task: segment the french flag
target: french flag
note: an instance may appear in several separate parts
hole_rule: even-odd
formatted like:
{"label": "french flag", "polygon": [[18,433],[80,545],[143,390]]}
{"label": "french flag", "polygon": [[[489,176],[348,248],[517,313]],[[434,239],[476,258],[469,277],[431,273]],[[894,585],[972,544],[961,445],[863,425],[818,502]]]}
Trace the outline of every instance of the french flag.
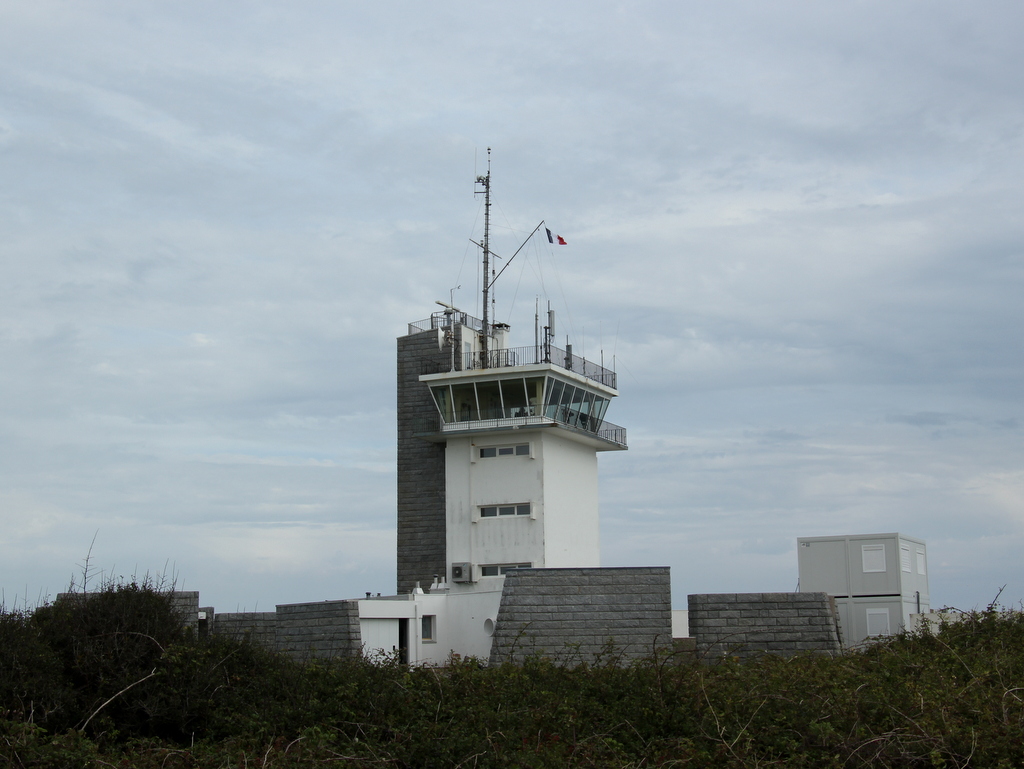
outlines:
{"label": "french flag", "polygon": [[566,240],[562,236],[552,233],[550,229],[545,228],[547,236],[549,243],[555,244],[557,240],[557,245],[567,245]]}

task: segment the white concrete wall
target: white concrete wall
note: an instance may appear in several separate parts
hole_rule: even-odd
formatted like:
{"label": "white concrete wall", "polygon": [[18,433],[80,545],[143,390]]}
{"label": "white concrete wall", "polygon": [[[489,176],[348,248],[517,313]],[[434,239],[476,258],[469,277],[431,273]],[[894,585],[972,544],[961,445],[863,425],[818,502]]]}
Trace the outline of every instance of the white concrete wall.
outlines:
{"label": "white concrete wall", "polygon": [[[451,594],[443,590],[432,593],[413,594],[396,599],[363,599],[359,601],[360,619],[364,655],[391,654],[398,648],[400,620],[409,622],[408,659],[409,664],[444,665],[453,653],[463,657],[475,657],[486,661],[490,655],[491,637],[501,597],[501,580],[494,580],[495,589]],[[422,621],[425,616],[433,616],[435,632],[433,641],[422,638]]]}
{"label": "white concrete wall", "polygon": [[[531,563],[543,567],[545,530],[542,462],[538,456],[539,431],[502,431],[484,435],[452,437],[447,441],[446,454],[447,550],[449,563],[468,562],[475,564]],[[483,519],[479,518],[479,507],[486,505],[519,504],[529,502],[532,507],[531,516],[503,516]],[[504,456],[479,459],[479,447],[515,445],[529,443],[535,448],[531,456]],[[474,575],[479,578],[479,567]]]}
{"label": "white concrete wall", "polygon": [[[573,440],[555,427],[536,430],[497,431],[483,435],[451,437],[446,445],[447,550],[449,563],[472,562],[477,581],[493,579],[480,577],[479,564],[529,563],[536,567],[594,567],[600,565],[597,452],[593,447]],[[531,516],[479,517],[479,507],[486,505],[520,504],[531,503]],[[531,456],[502,456],[479,459],[480,447],[509,446],[530,443]],[[451,584],[453,590],[466,589]]]}
{"label": "white concrete wall", "polygon": [[448,652],[453,652],[463,657],[475,657],[486,662],[490,654],[492,636],[501,598],[501,589],[504,578],[494,579],[492,589],[479,589],[473,592],[449,593],[447,600],[447,611],[445,623],[447,636],[445,642]]}
{"label": "white concrete wall", "polygon": [[566,567],[600,567],[600,534],[598,496],[598,472],[597,453],[595,449],[567,438],[562,431],[550,430],[543,433],[541,441],[541,458],[544,464],[543,483],[544,507],[544,566],[551,568]]}

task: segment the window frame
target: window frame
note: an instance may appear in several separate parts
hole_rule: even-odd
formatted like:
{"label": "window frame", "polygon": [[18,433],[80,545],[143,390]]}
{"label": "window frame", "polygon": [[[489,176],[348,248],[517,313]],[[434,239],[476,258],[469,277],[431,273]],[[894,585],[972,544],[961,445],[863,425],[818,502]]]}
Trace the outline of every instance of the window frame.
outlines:
{"label": "window frame", "polygon": [[486,505],[481,505],[477,507],[478,514],[477,515],[478,519],[522,518],[523,517],[533,518],[533,507],[532,502],[501,503]]}
{"label": "window frame", "polygon": [[529,568],[533,568],[532,563],[506,563],[502,564],[486,564],[480,566],[481,572],[481,577],[504,577],[508,572],[520,569]]}
{"label": "window frame", "polygon": [[437,628],[436,615],[426,615],[421,615],[420,631],[422,635],[420,639],[422,643],[437,643]]}
{"label": "window frame", "polygon": [[533,442],[513,444],[501,444],[490,446],[477,446],[475,459],[480,460],[489,458],[512,457],[533,457]]}

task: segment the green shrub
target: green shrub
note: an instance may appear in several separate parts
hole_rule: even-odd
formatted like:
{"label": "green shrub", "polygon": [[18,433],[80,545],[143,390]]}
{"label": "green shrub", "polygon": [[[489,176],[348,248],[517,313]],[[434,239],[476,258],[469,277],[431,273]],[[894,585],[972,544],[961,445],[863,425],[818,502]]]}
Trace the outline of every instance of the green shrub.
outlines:
{"label": "green shrub", "polygon": [[24,612],[0,610],[0,713],[17,720],[46,722],[69,698],[68,684],[63,679],[60,661],[32,619],[31,615]]}
{"label": "green shrub", "polygon": [[624,667],[609,662],[570,668],[540,657],[487,669],[474,660],[453,659],[443,668],[409,668],[395,659],[318,661],[301,664],[246,643],[220,638],[199,639],[184,631],[166,596],[147,585],[108,586],[98,597],[66,599],[29,613],[0,613],[0,762],[20,767],[116,765],[137,767],[310,766],[325,765],[419,767],[747,767],[1010,767],[1024,764],[1024,615],[991,610],[966,614],[934,633],[905,634],[841,657],[804,656],[704,665],[671,655]]}

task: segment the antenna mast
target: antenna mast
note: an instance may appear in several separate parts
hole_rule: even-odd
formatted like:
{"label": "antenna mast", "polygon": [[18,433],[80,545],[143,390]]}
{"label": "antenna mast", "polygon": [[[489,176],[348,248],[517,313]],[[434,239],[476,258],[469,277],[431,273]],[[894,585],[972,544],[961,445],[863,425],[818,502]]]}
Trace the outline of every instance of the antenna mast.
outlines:
{"label": "antenna mast", "polygon": [[489,316],[490,304],[490,262],[489,239],[490,191],[490,162],[491,148],[487,147],[487,175],[477,177],[476,183],[482,186],[483,190],[476,190],[477,195],[482,191],[485,196],[485,206],[484,231],[482,244],[483,256],[483,326],[481,337],[482,364],[484,368],[488,367],[488,349],[490,330]]}

